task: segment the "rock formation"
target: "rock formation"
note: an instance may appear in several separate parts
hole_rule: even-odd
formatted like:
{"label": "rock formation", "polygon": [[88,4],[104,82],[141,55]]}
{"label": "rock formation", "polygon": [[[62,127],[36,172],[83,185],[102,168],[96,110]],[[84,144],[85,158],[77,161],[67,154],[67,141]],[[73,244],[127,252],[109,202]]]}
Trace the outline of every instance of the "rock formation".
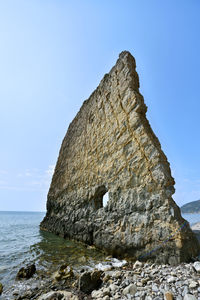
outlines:
{"label": "rock formation", "polygon": [[[48,195],[47,208],[47,213],[41,224],[41,228],[68,238],[84,242],[105,249],[114,255],[120,255],[142,260],[153,260],[158,263],[165,263],[176,264],[182,261],[187,261],[199,253],[199,245],[187,222],[181,216],[179,207],[175,203],[172,198],[174,191],[174,180],[171,175],[170,166],[157,138],[153,132],[145,115],[147,108],[139,91],[139,82],[138,75],[135,70],[135,61],[129,52],[122,52],[115,66],[104,77],[97,88],[83,104],[79,112],[70,125],[61,147],[57,163]],[[103,207],[103,196],[108,191],[109,199],[107,205]]]}

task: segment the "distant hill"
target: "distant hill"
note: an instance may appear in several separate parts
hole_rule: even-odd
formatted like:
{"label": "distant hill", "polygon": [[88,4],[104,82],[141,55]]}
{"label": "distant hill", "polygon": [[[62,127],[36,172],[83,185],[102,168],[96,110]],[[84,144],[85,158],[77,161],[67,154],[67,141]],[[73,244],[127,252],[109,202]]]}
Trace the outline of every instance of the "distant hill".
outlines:
{"label": "distant hill", "polygon": [[181,212],[184,213],[200,213],[200,200],[196,200],[198,201],[193,201],[183,205],[182,207],[181,205]]}

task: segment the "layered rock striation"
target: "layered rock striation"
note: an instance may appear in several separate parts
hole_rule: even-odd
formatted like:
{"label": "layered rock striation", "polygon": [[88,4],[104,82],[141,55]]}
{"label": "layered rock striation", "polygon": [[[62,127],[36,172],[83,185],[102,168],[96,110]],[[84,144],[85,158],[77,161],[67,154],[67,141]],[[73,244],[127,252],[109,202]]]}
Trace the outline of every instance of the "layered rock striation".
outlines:
{"label": "layered rock striation", "polygon": [[[121,53],[115,66],[104,77],[89,99],[84,102],[79,112],[70,125],[62,144],[48,195],[46,216],[41,224],[41,228],[70,239],[78,240],[105,249],[114,255],[120,255],[142,260],[152,260],[158,263],[165,263],[176,264],[183,261],[187,261],[199,253],[199,245],[187,222],[181,217],[180,210],[172,198],[174,191],[174,180],[171,175],[170,166],[157,138],[153,132],[146,117],[147,108],[139,91],[139,81],[134,58],[127,51]],[[103,207],[103,195],[108,192],[109,198],[107,205]]]}

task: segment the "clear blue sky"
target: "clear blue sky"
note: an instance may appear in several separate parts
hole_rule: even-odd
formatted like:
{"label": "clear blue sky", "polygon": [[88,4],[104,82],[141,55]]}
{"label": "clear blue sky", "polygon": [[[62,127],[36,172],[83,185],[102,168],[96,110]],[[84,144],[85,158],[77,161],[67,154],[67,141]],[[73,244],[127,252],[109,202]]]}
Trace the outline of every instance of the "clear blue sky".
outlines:
{"label": "clear blue sky", "polygon": [[173,197],[179,205],[191,201],[200,199],[200,119],[199,83],[200,77],[200,0],[171,0],[167,1],[153,0],[86,0],[82,1],[54,0],[7,0],[0,2],[0,167],[0,210],[45,210],[46,197],[53,168],[56,162],[61,143],[70,122],[75,116],[84,100],[88,98],[103,76],[115,63],[121,51],[128,50],[135,56],[140,80],[141,90],[148,108],[147,116],[169,160],[176,183],[176,193]]}

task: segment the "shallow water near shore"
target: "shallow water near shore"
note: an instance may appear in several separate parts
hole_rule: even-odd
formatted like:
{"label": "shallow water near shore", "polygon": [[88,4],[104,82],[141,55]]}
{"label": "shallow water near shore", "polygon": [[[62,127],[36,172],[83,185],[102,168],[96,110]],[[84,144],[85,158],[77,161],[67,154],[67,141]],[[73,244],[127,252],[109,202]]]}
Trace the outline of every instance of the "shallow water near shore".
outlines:
{"label": "shallow water near shore", "polygon": [[34,212],[0,212],[0,280],[6,289],[3,290],[7,290],[13,285],[15,285],[15,278],[19,269],[26,264],[35,263],[37,269],[47,274],[51,274],[58,269],[58,267],[64,263],[71,265],[75,269],[79,269],[83,267],[93,267],[97,264],[105,260],[105,254],[102,252],[87,246],[83,244],[67,240],[44,231],[40,231],[39,225],[46,213]]}

